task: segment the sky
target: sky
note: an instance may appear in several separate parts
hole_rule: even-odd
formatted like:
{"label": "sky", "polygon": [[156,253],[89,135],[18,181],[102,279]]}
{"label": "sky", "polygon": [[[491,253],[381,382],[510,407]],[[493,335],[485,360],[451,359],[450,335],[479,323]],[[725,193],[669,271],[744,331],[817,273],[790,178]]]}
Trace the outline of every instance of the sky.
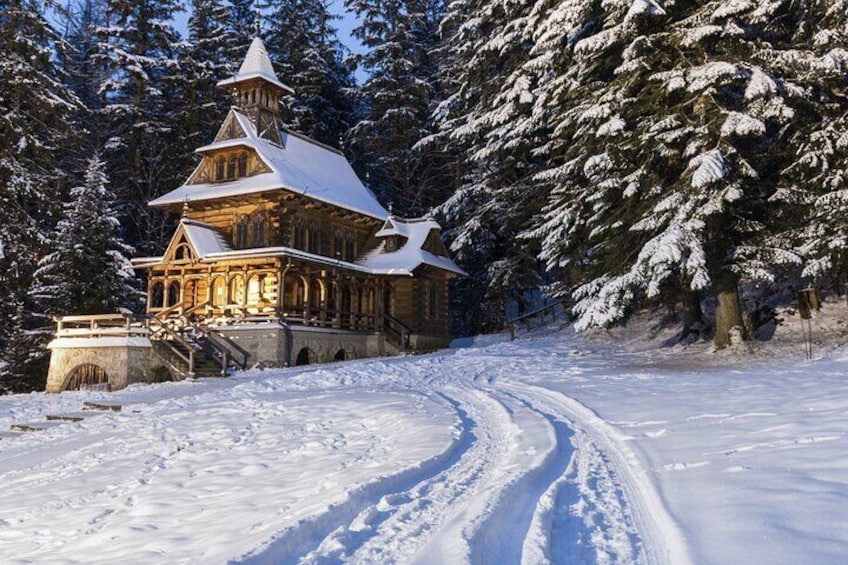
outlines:
{"label": "sky", "polygon": [[[358,21],[355,15],[345,9],[344,0],[327,0],[327,4],[331,13],[340,17],[332,24],[337,28],[340,41],[353,53],[363,53],[363,48],[360,42],[350,34],[356,26]],[[190,13],[190,6],[185,5],[186,11],[176,15],[175,20],[175,27],[184,38],[187,33],[187,23]],[[365,73],[359,69],[356,74],[356,80],[361,84],[366,77]]]}

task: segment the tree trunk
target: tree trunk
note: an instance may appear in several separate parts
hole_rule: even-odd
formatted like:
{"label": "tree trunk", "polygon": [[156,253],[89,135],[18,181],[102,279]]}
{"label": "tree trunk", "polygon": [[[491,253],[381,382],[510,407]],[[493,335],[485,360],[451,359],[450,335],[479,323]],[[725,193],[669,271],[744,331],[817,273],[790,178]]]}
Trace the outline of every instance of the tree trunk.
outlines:
{"label": "tree trunk", "polygon": [[716,348],[721,349],[731,344],[731,330],[737,327],[742,338],[747,339],[743,322],[737,274],[722,269],[714,279],[714,287],[716,298],[716,326],[714,342]]}
{"label": "tree trunk", "polygon": [[701,295],[699,291],[695,291],[688,289],[684,289],[682,293],[683,319],[683,326],[681,336],[681,341],[692,335],[699,335],[701,331],[705,326],[703,313],[701,305]]}

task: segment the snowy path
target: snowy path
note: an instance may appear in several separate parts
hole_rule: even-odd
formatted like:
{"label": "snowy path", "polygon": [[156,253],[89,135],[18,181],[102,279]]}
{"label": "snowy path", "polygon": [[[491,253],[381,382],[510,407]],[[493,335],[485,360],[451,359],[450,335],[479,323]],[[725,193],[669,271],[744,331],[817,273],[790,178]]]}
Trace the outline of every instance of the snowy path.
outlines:
{"label": "snowy path", "polygon": [[[817,532],[813,515],[839,516],[836,502],[847,494],[844,460],[814,471],[847,443],[838,410],[848,406],[848,386],[835,387],[836,402],[812,388],[804,389],[824,421],[807,420],[803,435],[788,433],[800,420],[777,421],[799,389],[795,381],[771,387],[755,373],[743,375],[751,395],[733,399],[720,391],[739,385],[733,370],[663,368],[656,357],[598,348],[564,334],[533,341],[499,343],[418,357],[360,361],[311,368],[248,372],[230,379],[136,387],[115,394],[81,393],[0,398],[0,430],[15,422],[38,422],[47,414],[77,412],[83,400],[99,398],[122,404],[123,410],[0,440],[0,555],[6,563],[40,562],[299,563],[701,563],[758,562],[751,558],[769,552],[771,563],[807,562],[838,563],[848,548],[839,520]],[[757,468],[756,455],[797,448],[804,457],[786,462],[804,469],[794,483],[771,468]],[[807,507],[752,488],[778,478],[781,488],[814,493]],[[780,539],[789,524],[817,546]],[[759,510],[760,522],[733,521],[734,512],[749,518]],[[792,516],[801,511],[811,524],[799,524]],[[713,469],[719,460],[735,461],[719,470]],[[762,403],[767,389],[774,397]]]}

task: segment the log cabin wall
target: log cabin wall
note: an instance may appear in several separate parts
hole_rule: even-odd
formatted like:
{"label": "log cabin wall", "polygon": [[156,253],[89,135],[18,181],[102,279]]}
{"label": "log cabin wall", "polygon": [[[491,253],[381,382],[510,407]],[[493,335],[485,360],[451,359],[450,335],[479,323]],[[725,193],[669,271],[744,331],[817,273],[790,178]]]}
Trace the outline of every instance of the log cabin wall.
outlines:
{"label": "log cabin wall", "polygon": [[302,245],[306,250],[328,257],[336,257],[336,232],[352,235],[355,251],[354,259],[369,251],[376,241],[373,235],[381,227],[381,222],[372,218],[353,213],[327,204],[318,203],[301,196],[288,193],[271,195],[253,195],[216,201],[193,203],[187,215],[190,219],[209,224],[228,238],[228,242],[236,248],[235,233],[236,223],[241,216],[250,217],[258,212],[264,214],[268,222],[267,246],[296,247],[294,233],[298,223],[308,230],[317,226],[320,243],[317,248],[312,245]]}

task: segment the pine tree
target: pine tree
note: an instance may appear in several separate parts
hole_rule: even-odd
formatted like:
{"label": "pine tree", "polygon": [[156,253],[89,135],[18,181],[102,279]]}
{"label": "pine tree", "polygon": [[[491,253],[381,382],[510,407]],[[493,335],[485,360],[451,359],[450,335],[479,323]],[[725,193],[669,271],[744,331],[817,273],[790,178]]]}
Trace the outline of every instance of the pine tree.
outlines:
{"label": "pine tree", "polygon": [[54,53],[65,48],[60,37],[43,16],[40,3],[17,0],[2,0],[0,4],[0,153],[0,368],[0,392],[27,390],[40,386],[44,368],[31,363],[30,331],[33,326],[33,306],[27,297],[35,264],[42,252],[51,218],[67,177],[60,165],[77,140],[69,126],[70,118],[80,107],[79,100],[64,86],[62,69],[55,64]]}
{"label": "pine tree", "polygon": [[105,145],[105,157],[112,177],[119,180],[116,185],[122,206],[121,215],[127,230],[128,242],[144,253],[161,248],[170,232],[170,226],[163,214],[147,207],[148,201],[180,184],[189,172],[183,160],[173,158],[184,149],[178,135],[177,108],[182,106],[178,63],[175,51],[179,44],[177,34],[171,24],[174,14],[181,9],[178,0],[108,0],[106,15],[109,24],[99,29],[99,61],[108,71],[108,77],[100,88],[107,102],[102,111],[110,136]]}
{"label": "pine tree", "polygon": [[539,287],[539,268],[533,247],[517,238],[537,208],[538,187],[529,181],[534,165],[532,152],[537,134],[530,119],[536,100],[533,90],[537,78],[524,67],[529,62],[534,30],[530,23],[536,2],[458,0],[451,3],[441,27],[445,43],[441,50],[440,78],[449,96],[436,108],[434,117],[439,130],[420,144],[432,150],[440,149],[458,155],[455,168],[461,178],[456,192],[440,207],[448,222],[452,251],[470,275],[459,290],[471,294],[463,302],[474,305],[476,322],[471,331],[492,330],[502,326],[504,306],[508,301],[522,302],[524,292]]}
{"label": "pine tree", "polygon": [[420,154],[415,149],[416,144],[431,133],[427,130],[428,115],[433,98],[433,78],[429,55],[436,46],[426,43],[433,40],[432,28],[440,10],[433,7],[442,5],[431,0],[348,0],[345,5],[359,16],[360,24],[353,33],[369,51],[358,58],[369,77],[358,93],[363,115],[348,133],[348,140],[354,155],[354,166],[369,179],[373,189],[385,201],[393,201],[401,214],[421,214],[433,204],[422,188],[425,167]]}
{"label": "pine tree", "polygon": [[[557,66],[568,70],[542,94],[549,102],[552,141],[539,152],[549,157],[551,165],[539,178],[551,181],[551,196],[540,228],[534,233],[542,239],[542,258],[554,265],[579,271],[583,284],[575,292],[579,329],[623,321],[646,298],[665,299],[694,293],[716,297],[716,347],[727,345],[735,328],[744,333],[739,283],[768,284],[791,279],[802,259],[787,239],[775,236],[787,228],[786,215],[781,219],[776,201],[781,193],[781,171],[794,160],[789,153],[804,136],[802,129],[818,121],[816,106],[803,100],[810,76],[798,63],[809,56],[798,45],[798,30],[812,30],[821,16],[806,5],[730,5],[715,1],[669,7],[669,12],[652,2],[633,3],[607,2],[594,27],[583,26],[568,48],[562,50]],[[698,310],[698,297],[685,301]]]}
{"label": "pine tree", "polygon": [[283,98],[287,120],[293,128],[321,142],[335,146],[352,123],[353,105],[350,95],[353,84],[351,65],[346,61],[346,50],[337,39],[336,31],[330,24],[337,17],[330,14],[324,0],[276,0],[263,5],[269,11],[266,19],[268,30],[265,35],[265,42],[280,78],[296,92]]}
{"label": "pine tree", "polygon": [[233,36],[234,46],[242,46],[249,45],[250,40],[255,34],[257,14],[254,0],[229,0],[230,8],[230,30]]}
{"label": "pine tree", "polygon": [[64,203],[62,218],[58,223],[51,238],[51,252],[40,259],[35,276],[35,284],[31,293],[45,315],[50,316],[72,314],[77,315],[111,313],[118,309],[137,306],[139,294],[134,283],[134,275],[128,258],[133,249],[122,243],[119,233],[120,224],[117,218],[115,204],[101,158],[96,155],[88,160],[84,184],[71,189],[68,201]]}
{"label": "pine tree", "polygon": [[[231,102],[227,93],[216,87],[217,82],[234,74],[237,64],[237,56],[235,34],[230,28],[230,9],[220,0],[192,0],[190,17],[188,23],[189,37],[179,54],[179,76],[175,78],[176,88],[180,93],[176,119],[177,126],[181,131],[182,151],[174,154],[191,160],[193,149],[210,142],[228,112]],[[190,166],[192,162],[186,162],[186,169]],[[241,55],[242,47],[237,51]]]}

